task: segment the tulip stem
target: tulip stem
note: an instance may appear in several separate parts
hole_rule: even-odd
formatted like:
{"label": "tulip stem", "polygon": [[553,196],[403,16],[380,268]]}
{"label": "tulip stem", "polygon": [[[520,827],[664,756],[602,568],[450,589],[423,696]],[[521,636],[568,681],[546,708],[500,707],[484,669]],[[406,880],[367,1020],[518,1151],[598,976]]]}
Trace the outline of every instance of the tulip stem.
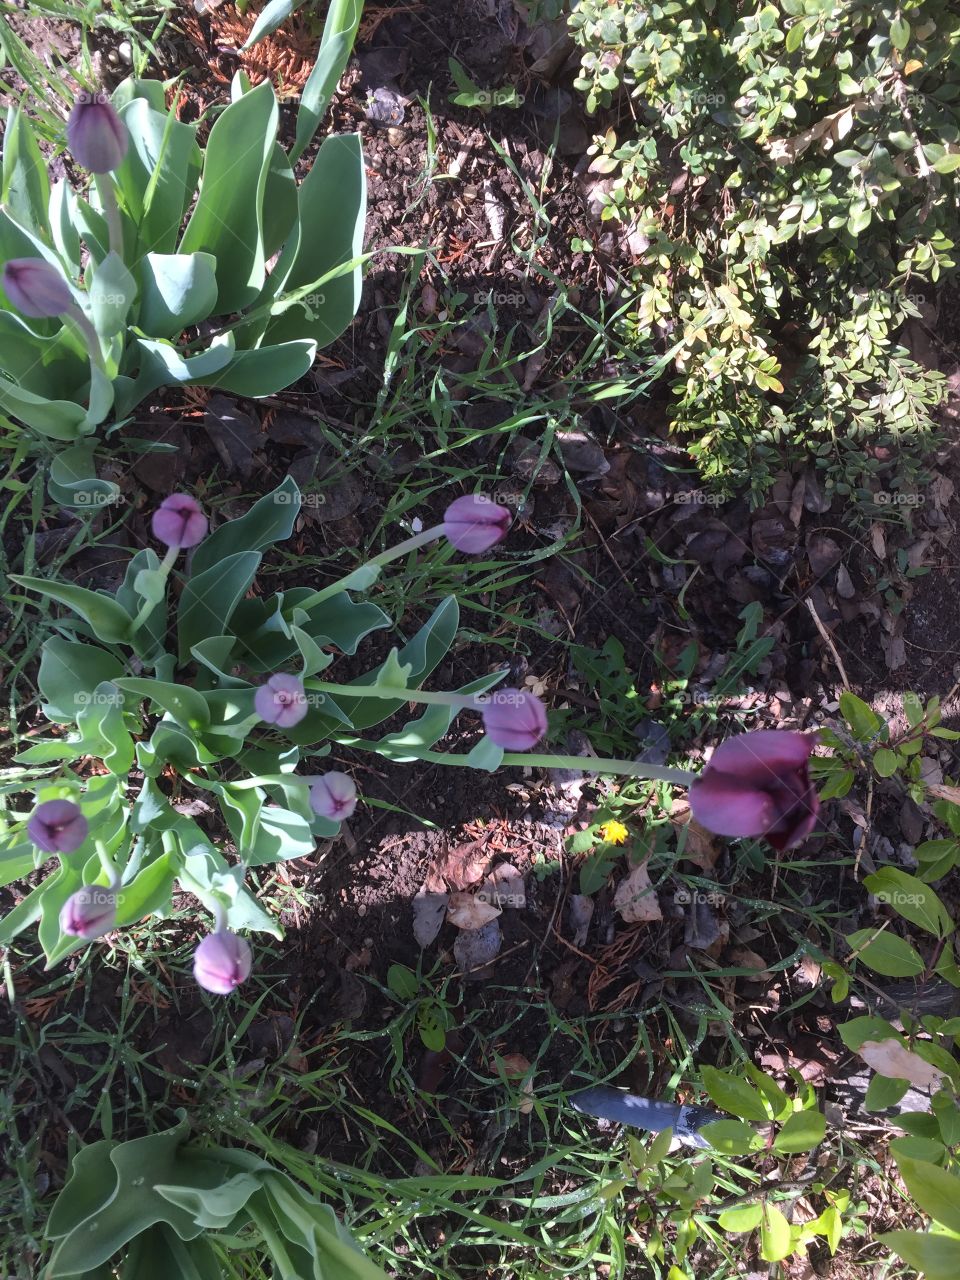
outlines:
{"label": "tulip stem", "polygon": [[[159,567],[155,572],[161,574],[165,583],[181,549],[178,545],[170,545]],[[147,618],[157,606],[159,602],[155,600],[145,599],[131,625],[131,636],[137,631]]]}
{"label": "tulip stem", "polygon": [[86,348],[90,364],[98,369],[106,376],[106,366],[100,344],[100,340],[93,325],[77,304],[72,303],[68,310],[63,313],[62,318],[66,326],[75,329],[82,345]]}
{"label": "tulip stem", "polygon": [[[563,769],[586,773],[603,773],[667,783],[681,787],[688,787],[699,775],[691,771],[650,764],[643,762],[581,756],[515,752],[506,752],[499,763],[503,766],[529,766],[553,769]],[[477,768],[475,763],[467,754],[427,751],[418,751],[415,758],[422,761],[454,767]],[[371,745],[377,752],[387,758],[411,759],[411,748],[407,746],[388,747],[380,742]],[[343,735],[335,738],[342,746],[360,745],[360,740]]]}
{"label": "tulip stem", "polygon": [[[381,567],[414,551],[438,539],[443,533],[443,524],[432,527],[408,538],[367,561],[362,565],[298,603],[297,607],[308,611],[332,597],[354,586],[358,589],[350,580],[362,574],[363,570],[374,566],[378,572]],[[366,585],[371,585],[376,576]]]}
{"label": "tulip stem", "polygon": [[108,879],[108,887],[112,890],[118,889],[121,882],[121,875],[115,864],[108,853],[102,840],[96,839],[94,843],[96,852],[100,861],[101,866]]}
{"label": "tulip stem", "polygon": [[213,900],[212,912],[214,919],[214,933],[219,934],[227,931],[227,913],[225,908],[218,898]]}
{"label": "tulip stem", "polygon": [[366,697],[452,707],[458,710],[467,709],[478,709],[477,695],[460,695],[451,693],[433,692],[388,685],[350,685],[331,683],[313,679],[309,679],[303,682],[306,690],[352,697]]}
{"label": "tulip stem", "polygon": [[120,214],[112,179],[108,174],[95,174],[94,179],[104,217],[107,223],[110,250],[123,259],[123,232]]}

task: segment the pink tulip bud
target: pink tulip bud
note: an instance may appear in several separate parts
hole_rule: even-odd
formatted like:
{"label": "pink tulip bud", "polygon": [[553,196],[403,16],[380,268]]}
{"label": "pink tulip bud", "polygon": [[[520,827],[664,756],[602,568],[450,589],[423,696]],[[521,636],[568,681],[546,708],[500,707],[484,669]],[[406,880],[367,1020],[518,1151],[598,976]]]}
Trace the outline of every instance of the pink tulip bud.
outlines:
{"label": "pink tulip bud", "polygon": [[96,174],[104,174],[117,168],[123,160],[129,145],[129,138],[126,128],[109,99],[104,93],[79,93],[67,121],[67,138],[68,148],[77,164]]}
{"label": "pink tulip bud", "polygon": [[479,554],[491,548],[505,537],[513,520],[510,511],[482,495],[473,494],[460,497],[447,506],[442,526],[444,534],[456,549],[467,554]]}
{"label": "pink tulip bud", "polygon": [[206,990],[216,994],[227,995],[248,978],[252,967],[252,955],[250,947],[246,940],[233,932],[224,930],[206,936],[199,944],[194,954],[194,977],[198,984]]}
{"label": "pink tulip bud", "polygon": [[184,494],[174,494],[166,497],[152,516],[152,531],[154,536],[169,547],[188,548],[195,546],[207,535],[208,522],[198,502],[192,496]]}
{"label": "pink tulip bud", "polygon": [[66,902],[60,912],[59,921],[61,929],[64,933],[89,940],[98,938],[110,932],[115,926],[117,910],[117,896],[112,890],[92,885],[78,890]]}
{"label": "pink tulip bud", "polygon": [[497,745],[509,751],[523,751],[531,749],[547,732],[547,718],[545,706],[535,695],[522,690],[505,688],[484,696],[479,706],[487,736]]}
{"label": "pink tulip bud", "polygon": [[262,720],[269,724],[284,728],[291,728],[304,719],[309,709],[303,684],[299,678],[285,673],[277,673],[269,677],[266,683],[258,688],[254,700],[255,710]]}
{"label": "pink tulip bud", "polygon": [[27,833],[34,846],[46,853],[72,853],[85,842],[88,832],[88,822],[76,804],[63,798],[44,802],[36,807],[27,822]]}
{"label": "pink tulip bud", "polygon": [[61,315],[73,306],[74,299],[66,280],[52,264],[41,258],[21,258],[7,261],[4,266],[2,281],[4,290],[11,304],[24,315],[34,318],[51,318]]}
{"label": "pink tulip bud", "polygon": [[318,778],[311,788],[310,795],[311,806],[317,815],[336,821],[340,821],[350,818],[355,810],[357,802],[357,790],[352,778],[342,772],[331,771]]}
{"label": "pink tulip bud", "polygon": [[723,836],[764,838],[779,852],[797,845],[815,828],[820,803],[809,774],[809,760],[817,735],[779,730],[762,730],[727,739],[717,748],[699,777],[691,784],[689,795],[692,817],[710,831]]}

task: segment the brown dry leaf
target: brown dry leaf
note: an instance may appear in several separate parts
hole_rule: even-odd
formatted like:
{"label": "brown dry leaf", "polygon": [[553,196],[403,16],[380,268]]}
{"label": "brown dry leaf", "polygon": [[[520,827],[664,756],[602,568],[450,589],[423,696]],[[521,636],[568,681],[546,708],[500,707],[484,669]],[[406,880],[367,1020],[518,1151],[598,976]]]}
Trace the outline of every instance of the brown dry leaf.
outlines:
{"label": "brown dry leaf", "polygon": [[522,875],[512,863],[504,862],[495,867],[484,881],[477,895],[481,899],[501,908],[506,907],[517,909],[525,908],[526,902],[524,879]]}
{"label": "brown dry leaf", "polygon": [[438,935],[447,910],[449,895],[444,892],[431,891],[425,885],[413,899],[413,931],[415,939],[421,948],[430,945]]}
{"label": "brown dry leaf", "polygon": [[729,955],[730,963],[735,966],[750,969],[766,977],[770,976],[765,960],[756,952],[746,947],[740,947],[732,950]]}
{"label": "brown dry leaf", "polygon": [[461,892],[456,892],[449,895],[449,901],[447,909],[447,919],[460,930],[479,930],[501,915],[501,909],[477,895]]}
{"label": "brown dry leaf", "polygon": [[905,1048],[897,1039],[886,1039],[878,1041],[865,1041],[857,1051],[867,1064],[883,1076],[895,1079],[904,1079],[919,1087],[937,1089],[944,1078],[944,1073],[927,1062],[917,1054]]}
{"label": "brown dry leaf", "polygon": [[705,871],[713,868],[719,855],[720,850],[712,834],[691,818],[690,806],[687,800],[682,798],[675,798],[671,812],[670,821],[677,830],[678,840],[683,836],[683,856]]}
{"label": "brown dry leaf", "polygon": [[656,894],[651,883],[646,860],[631,870],[626,878],[619,883],[614,896],[613,906],[627,923],[660,921],[662,914]]}
{"label": "brown dry leaf", "polygon": [[594,910],[594,903],[593,898],[587,895],[576,894],[571,896],[569,904],[569,920],[573,935],[573,944],[578,947],[583,947],[586,942],[590,924]]}
{"label": "brown dry leaf", "polygon": [[960,787],[952,786],[939,783],[931,783],[927,785],[927,793],[939,799],[942,799],[954,804],[960,805]]}
{"label": "brown dry leaf", "polygon": [[425,887],[435,891],[443,891],[447,886],[456,890],[461,890],[479,882],[483,879],[489,858],[482,843],[476,840],[450,850],[439,864],[430,870]]}
{"label": "brown dry leaf", "polygon": [[871,527],[870,534],[873,550],[878,560],[884,561],[886,557],[886,547],[884,527],[881,523],[875,522]]}
{"label": "brown dry leaf", "polygon": [[770,139],[764,144],[770,158],[776,164],[793,164],[814,141],[842,139],[848,131],[854,114],[869,104],[869,99],[862,97],[857,97],[843,108],[824,117],[806,130],[787,138],[778,138]]}

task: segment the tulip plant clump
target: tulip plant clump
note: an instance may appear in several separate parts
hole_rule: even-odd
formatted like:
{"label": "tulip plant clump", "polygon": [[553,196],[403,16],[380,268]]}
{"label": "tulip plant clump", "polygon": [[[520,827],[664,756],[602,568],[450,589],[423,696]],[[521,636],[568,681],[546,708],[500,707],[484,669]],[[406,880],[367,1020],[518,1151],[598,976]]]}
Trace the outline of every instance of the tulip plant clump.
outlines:
{"label": "tulip plant clump", "polygon": [[40,436],[65,444],[51,467],[51,496],[64,506],[105,502],[117,496],[116,486],[95,477],[89,436],[105,421],[119,428],[143,399],[164,384],[211,385],[242,396],[262,397],[290,385],[311,369],[318,347],[331,343],[350,323],[359,304],[361,251],[365,212],[365,177],[359,136],[331,135],[323,141],[303,182],[296,183],[293,167],[321,118],[302,103],[295,148],[288,154],[278,144],[278,104],[269,81],[254,88],[239,74],[232,85],[232,100],[213,123],[204,150],[197,143],[197,125],[178,121],[159,81],[128,79],[111,95],[79,94],[67,125],[67,145],[72,161],[93,176],[87,192],[77,192],[64,178],[51,184],[33,131],[23,113],[12,107],[6,120],[0,193],[0,261],[3,265],[0,305],[0,411]]}
{"label": "tulip plant clump", "polygon": [[[0,926],[0,945],[37,920],[47,961],[55,963],[83,944],[155,912],[169,912],[174,885],[197,896],[213,917],[213,928],[195,950],[194,976],[209,991],[227,995],[250,975],[253,954],[240,930],[281,931],[246,885],[246,869],[312,853],[317,839],[335,837],[359,801],[354,781],[342,770],[317,768],[334,743],[372,751],[394,761],[426,760],[491,770],[506,762],[582,768],[581,757],[529,755],[548,730],[546,711],[539,699],[524,690],[499,688],[504,672],[494,672],[447,693],[419,688],[448,652],[459,627],[457,599],[446,597],[414,637],[367,674],[344,684],[321,679],[337,651],[354,656],[363,639],[393,623],[372,601],[355,598],[374,584],[385,564],[440,539],[464,554],[482,554],[507,535],[510,513],[478,494],[452,501],[441,524],[417,534],[320,590],[299,586],[268,597],[248,595],[265,549],[291,534],[301,497],[290,477],[243,515],[210,532],[206,515],[190,495],[173,494],[153,513],[152,534],[167,549],[162,561],[151,547],[133,555],[117,595],[27,576],[13,581],[71,610],[43,646],[38,682],[46,715],[69,732],[29,745],[17,761],[47,771],[28,819],[0,837],[0,866],[6,884],[56,855],[60,865],[24,898]],[[767,837],[779,849],[795,844],[813,828],[818,807],[807,769],[813,738],[770,730],[724,744],[699,779],[682,771],[613,760],[590,761],[599,770],[690,784],[693,813],[702,824],[722,834]],[[480,716],[485,733],[468,754],[433,751],[464,709]],[[420,717],[377,739],[368,732],[412,702],[424,706]],[[232,863],[196,813],[216,811],[237,853]],[[103,765],[84,779],[68,766],[93,757]]]}

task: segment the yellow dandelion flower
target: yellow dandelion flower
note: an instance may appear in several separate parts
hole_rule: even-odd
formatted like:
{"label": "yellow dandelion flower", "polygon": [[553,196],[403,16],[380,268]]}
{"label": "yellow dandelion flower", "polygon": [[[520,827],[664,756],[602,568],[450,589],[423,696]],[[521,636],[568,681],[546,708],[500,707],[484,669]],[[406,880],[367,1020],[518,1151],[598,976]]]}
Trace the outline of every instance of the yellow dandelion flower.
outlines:
{"label": "yellow dandelion flower", "polygon": [[629,833],[627,828],[621,822],[612,819],[600,827],[600,832],[605,841],[617,845],[625,843]]}

